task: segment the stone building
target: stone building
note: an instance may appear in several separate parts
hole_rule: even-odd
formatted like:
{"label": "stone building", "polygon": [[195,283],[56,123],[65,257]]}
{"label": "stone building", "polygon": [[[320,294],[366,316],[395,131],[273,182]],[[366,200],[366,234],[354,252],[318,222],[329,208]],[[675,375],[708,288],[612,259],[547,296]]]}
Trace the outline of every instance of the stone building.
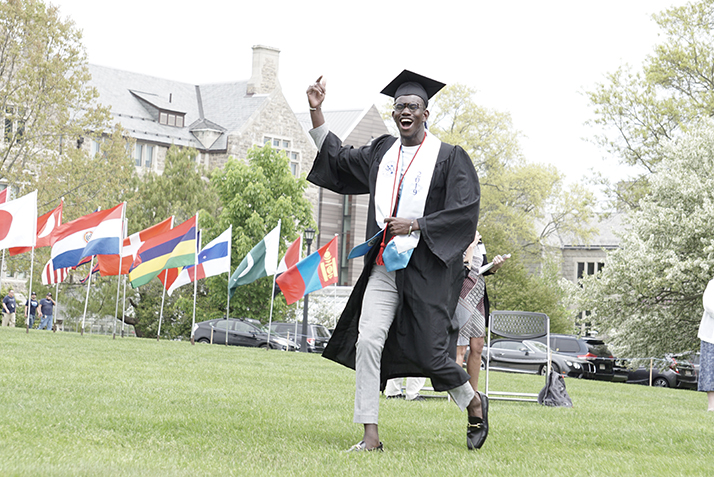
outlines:
{"label": "stone building", "polygon": [[[230,156],[244,160],[250,147],[271,143],[273,148],[283,150],[288,156],[293,174],[297,176],[307,171],[316,153],[316,149],[311,139],[300,124],[282,93],[279,81],[279,49],[258,45],[253,47],[252,74],[248,80],[220,83],[196,85],[95,65],[89,65],[92,78],[89,84],[99,91],[99,103],[111,107],[112,121],[121,125],[135,142],[131,150],[138,172],[153,171],[160,174],[163,170],[167,151],[171,145],[194,148],[198,151],[197,162],[211,169],[224,166]],[[100,149],[99,141],[91,140],[82,145],[92,153],[98,153]],[[307,193],[316,208],[317,188],[312,187]]]}

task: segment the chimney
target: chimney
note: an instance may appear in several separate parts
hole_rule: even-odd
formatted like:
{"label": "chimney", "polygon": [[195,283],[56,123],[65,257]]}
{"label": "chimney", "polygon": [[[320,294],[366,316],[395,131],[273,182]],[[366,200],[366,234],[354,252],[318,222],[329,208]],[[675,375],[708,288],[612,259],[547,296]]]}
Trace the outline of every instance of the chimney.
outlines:
{"label": "chimney", "polygon": [[278,79],[279,53],[280,49],[259,45],[253,46],[252,75],[248,82],[246,91],[248,95],[257,94],[267,94],[280,87]]}

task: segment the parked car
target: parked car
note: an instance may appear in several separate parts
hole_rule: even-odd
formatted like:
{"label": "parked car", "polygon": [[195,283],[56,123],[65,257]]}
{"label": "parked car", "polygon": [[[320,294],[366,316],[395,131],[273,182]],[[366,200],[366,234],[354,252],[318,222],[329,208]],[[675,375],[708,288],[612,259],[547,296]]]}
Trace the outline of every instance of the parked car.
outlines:
{"label": "parked car", "polygon": [[[322,353],[330,339],[331,333],[323,325],[317,324],[308,324],[307,342],[308,352],[313,352]],[[302,335],[302,322],[295,323],[277,322],[273,322],[270,327],[271,332],[286,338],[288,337],[300,344]]]}
{"label": "parked car", "polygon": [[[490,369],[506,371],[546,375],[547,371],[548,348],[545,344],[537,341],[527,340],[522,341],[506,339],[499,339],[491,342]],[[558,354],[551,352],[551,369],[565,376],[576,377],[582,377],[585,372],[594,373],[594,365],[586,360]],[[482,360],[485,366],[488,350],[486,345],[482,354]]]}
{"label": "parked car", "polygon": [[[589,379],[612,381],[614,377],[613,367],[615,359],[603,341],[592,337],[578,337],[573,335],[555,334],[550,334],[550,345],[551,349],[558,353],[587,360],[595,366],[595,373],[585,373],[583,377]],[[535,340],[545,343],[546,338],[542,337]]]}
{"label": "parked car", "polygon": [[[225,344],[227,338],[227,344],[231,345],[268,348],[268,329],[254,320],[247,320],[231,318],[227,319],[222,318],[205,321],[194,324],[194,340],[200,343],[211,343],[211,339],[214,344]],[[270,340],[270,349],[295,350],[299,346],[293,341],[277,335],[271,335]]]}
{"label": "parked car", "polygon": [[[652,386],[663,387],[697,389],[697,376],[693,365],[688,360],[671,355],[667,355],[661,360],[655,360],[652,369]],[[650,379],[650,363],[646,361],[636,368],[630,370],[628,374],[627,383],[649,385]]]}

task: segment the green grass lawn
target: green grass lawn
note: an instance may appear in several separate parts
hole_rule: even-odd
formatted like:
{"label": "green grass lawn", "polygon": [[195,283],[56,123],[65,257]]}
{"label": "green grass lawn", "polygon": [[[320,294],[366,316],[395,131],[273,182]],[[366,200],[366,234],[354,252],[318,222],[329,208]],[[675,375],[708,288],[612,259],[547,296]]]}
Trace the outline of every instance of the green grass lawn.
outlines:
{"label": "green grass lawn", "polygon": [[[0,475],[66,476],[323,475],[329,476],[406,475],[621,476],[625,475],[706,476],[714,475],[714,413],[706,413],[706,395],[698,392],[582,380],[565,379],[575,408],[547,408],[537,404],[492,401],[490,409],[491,432],[483,449],[475,452],[466,450],[466,416],[445,399],[430,399],[424,402],[381,401],[380,434],[385,446],[384,454],[342,452],[361,438],[361,426],[352,423],[354,373],[317,355],[155,340],[44,332],[0,328]],[[544,377],[491,373],[491,389],[538,392],[544,384]]]}

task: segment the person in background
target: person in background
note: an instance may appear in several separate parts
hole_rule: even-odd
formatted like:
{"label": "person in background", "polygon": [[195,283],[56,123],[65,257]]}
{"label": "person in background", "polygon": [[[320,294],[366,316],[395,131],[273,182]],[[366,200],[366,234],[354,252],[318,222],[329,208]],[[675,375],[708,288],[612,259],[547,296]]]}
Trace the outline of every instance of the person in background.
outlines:
{"label": "person in background", "polygon": [[3,312],[2,326],[15,327],[16,319],[16,301],[14,295],[14,290],[10,289],[7,296],[4,297],[2,302]]}
{"label": "person in background", "polygon": [[698,390],[707,393],[708,401],[708,411],[714,411],[714,278],[708,284],[703,295],[704,312],[700,324],[698,332],[698,337],[701,341],[700,360],[700,371],[698,379]]}
{"label": "person in background", "polygon": [[[426,378],[420,377],[408,377],[406,378],[395,378],[388,380],[384,392],[387,399],[401,398],[410,401],[423,401],[426,399],[418,393],[423,387],[426,381]],[[406,385],[405,394],[402,394],[402,390],[401,390],[404,379],[406,379]]]}
{"label": "person in background", "polygon": [[52,297],[52,293],[47,293],[46,298],[39,301],[40,315],[41,319],[39,329],[51,330],[53,323],[53,309],[56,304]]}
{"label": "person in background", "polygon": [[[470,376],[470,382],[480,403],[476,416],[482,420],[483,430],[474,429],[478,432],[477,449],[482,446],[488,436],[488,401],[486,396],[477,391],[486,326],[486,320],[490,313],[488,298],[486,291],[484,276],[495,273],[509,257],[499,255],[494,258],[493,266],[482,275],[479,269],[488,263],[485,247],[481,239],[480,234],[477,230],[474,240],[469,246],[464,254],[464,265],[466,269],[466,275],[460,295],[456,313],[461,325],[457,347],[456,363],[462,367],[467,347],[471,347],[467,363],[467,371]],[[477,424],[479,419],[473,419]]]}
{"label": "person in background", "polygon": [[33,328],[39,303],[36,298],[36,294],[33,290],[30,299],[28,299],[25,305],[25,316],[28,330],[29,329]]}

